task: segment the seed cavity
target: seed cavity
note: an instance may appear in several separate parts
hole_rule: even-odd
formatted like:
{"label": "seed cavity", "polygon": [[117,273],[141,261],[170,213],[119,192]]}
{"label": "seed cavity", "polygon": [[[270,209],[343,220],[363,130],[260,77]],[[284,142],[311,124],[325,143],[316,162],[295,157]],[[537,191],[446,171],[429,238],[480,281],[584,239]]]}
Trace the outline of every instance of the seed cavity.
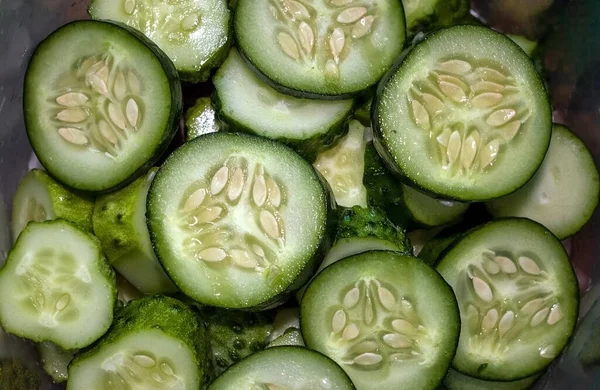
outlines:
{"label": "seed cavity", "polygon": [[343,330],[346,324],[346,315],[344,311],[343,310],[339,310],[335,312],[335,313],[332,320],[332,331],[335,335]]}
{"label": "seed cavity", "polygon": [[347,341],[355,339],[359,334],[359,328],[353,323],[351,323],[345,327],[343,332],[342,335],[342,339]]}
{"label": "seed cavity", "polygon": [[85,133],[77,128],[68,127],[66,128],[58,128],[58,134],[64,139],[68,142],[75,145],[87,145],[89,141]]}
{"label": "seed cavity", "polygon": [[302,22],[299,26],[299,37],[300,43],[305,53],[309,54],[313,51],[315,37],[312,29],[306,22]]}
{"label": "seed cavity", "polygon": [[181,25],[184,30],[194,30],[199,24],[199,19],[198,15],[192,14],[184,17],[181,22]]}
{"label": "seed cavity", "polygon": [[275,180],[269,177],[266,181],[268,193],[268,198],[272,206],[277,208],[280,207],[282,200],[282,195],[280,187]]}
{"label": "seed cavity", "polygon": [[480,108],[487,108],[492,107],[496,105],[503,99],[503,95],[499,93],[495,92],[485,92],[475,96],[472,100],[472,103],[475,107]]}
{"label": "seed cavity", "polygon": [[222,166],[216,173],[212,178],[211,183],[210,189],[212,195],[218,195],[225,187],[229,179],[229,168],[226,166]]}
{"label": "seed cavity", "polygon": [[119,128],[120,129],[125,131],[126,127],[125,119],[119,107],[113,103],[109,103],[108,106],[108,115],[113,124]]}
{"label": "seed cavity", "polygon": [[492,290],[488,284],[484,281],[478,277],[474,277],[472,280],[474,290],[477,296],[481,299],[486,302],[491,302],[493,298]]}
{"label": "seed cavity", "polygon": [[391,310],[395,307],[396,303],[396,300],[394,296],[389,290],[384,287],[379,287],[378,290],[378,295],[380,300],[382,304],[386,309]]}
{"label": "seed cavity", "polygon": [[535,327],[541,324],[545,320],[549,313],[550,309],[548,308],[544,308],[536,313],[532,318],[531,321],[531,327]]}
{"label": "seed cavity", "polygon": [[202,188],[193,192],[188,198],[181,212],[187,213],[191,211],[195,210],[201,206],[206,196],[206,190]]}
{"label": "seed cavity", "polygon": [[501,337],[505,335],[512,327],[514,323],[515,317],[515,315],[513,311],[507,311],[502,317],[500,320],[498,328]]}
{"label": "seed cavity", "polygon": [[507,257],[503,256],[497,256],[493,259],[498,265],[503,273],[509,274],[513,274],[517,272],[517,268],[514,262]]}
{"label": "seed cavity", "polygon": [[252,194],[254,202],[257,206],[261,207],[265,204],[267,197],[267,188],[265,178],[263,175],[259,175],[256,179],[253,187]]}
{"label": "seed cavity", "polygon": [[299,59],[300,55],[299,49],[297,44],[293,37],[289,34],[284,32],[278,33],[278,41],[280,46],[286,55],[287,54],[290,58],[297,60]]}
{"label": "seed cavity", "polygon": [[346,40],[344,32],[341,28],[335,28],[331,34],[329,42],[329,46],[335,62],[337,64],[339,64],[340,56],[341,53],[344,48]]}
{"label": "seed cavity", "polygon": [[383,340],[385,343],[393,348],[399,349],[402,348],[408,348],[413,345],[413,341],[407,337],[400,334],[394,333],[390,333],[383,336]]}
{"label": "seed cavity", "polygon": [[131,15],[134,12],[136,4],[135,0],[126,0],[124,3],[124,9],[126,13]]}
{"label": "seed cavity", "polygon": [[402,334],[409,335],[415,335],[417,332],[417,328],[410,322],[406,320],[402,319],[397,319],[392,321],[392,326],[395,331]]}
{"label": "seed cavity", "polygon": [[233,174],[227,190],[227,196],[230,201],[234,201],[238,199],[241,195],[243,191],[244,181],[244,174],[242,168],[236,168]]}
{"label": "seed cavity", "polygon": [[493,308],[489,310],[483,318],[482,323],[482,330],[484,331],[488,331],[494,328],[496,325],[498,321],[498,311],[494,308]]}
{"label": "seed cavity", "polygon": [[133,358],[134,363],[142,367],[147,368],[151,368],[155,366],[156,365],[156,361],[152,358],[146,355],[141,354],[139,355],[135,355]]}
{"label": "seed cavity", "polygon": [[363,7],[351,7],[345,9],[337,15],[337,21],[345,24],[350,24],[355,22],[362,18],[367,12],[367,8]]}
{"label": "seed cavity", "polygon": [[541,298],[537,298],[529,301],[521,308],[521,312],[527,315],[532,314],[536,311],[541,308],[545,301]]}
{"label": "seed cavity", "polygon": [[346,293],[343,300],[343,304],[345,307],[350,309],[357,305],[358,302],[360,297],[360,291],[358,288],[354,287]]}
{"label": "seed cavity", "polygon": [[126,107],[126,113],[127,119],[129,123],[133,128],[137,128],[138,124],[139,116],[139,107],[136,101],[133,98],[128,100]]}
{"label": "seed cavity", "polygon": [[472,70],[472,66],[469,62],[457,59],[452,59],[439,64],[439,69],[451,73],[459,75],[465,74]]}
{"label": "seed cavity", "polygon": [[199,258],[205,261],[210,262],[220,262],[224,260],[227,256],[227,254],[223,249],[219,248],[208,248],[203,250],[198,253]]}
{"label": "seed cavity", "polygon": [[60,96],[56,98],[56,102],[60,105],[66,107],[78,107],[86,103],[89,99],[85,94],[77,92],[71,92]]}
{"label": "seed cavity", "polygon": [[548,316],[547,320],[547,324],[549,325],[553,325],[560,321],[563,317],[563,313],[558,304],[556,304],[551,307],[549,316]]}
{"label": "seed cavity", "polygon": [[373,25],[375,17],[370,15],[362,18],[357,22],[353,26],[351,32],[352,38],[359,39],[369,34]]}
{"label": "seed cavity", "polygon": [[375,353],[364,353],[354,358],[353,362],[356,364],[365,366],[374,365],[380,363],[383,359],[384,358],[380,355]]}
{"label": "seed cavity", "polygon": [[521,269],[527,273],[533,275],[537,275],[541,274],[541,270],[537,264],[534,260],[530,258],[525,256],[522,256],[518,258],[519,266],[520,264]]}
{"label": "seed cavity", "polygon": [[88,114],[83,110],[79,108],[72,108],[70,109],[66,109],[59,112],[56,117],[59,121],[70,123],[77,123],[82,122],[88,118]]}
{"label": "seed cavity", "polygon": [[260,213],[260,222],[261,226],[266,233],[273,239],[277,239],[281,237],[279,229],[278,223],[274,215],[270,212],[266,210],[262,210]]}
{"label": "seed cavity", "polygon": [[412,100],[412,110],[414,119],[416,124],[426,130],[430,128],[430,122],[429,115],[427,111],[423,105],[417,100]]}

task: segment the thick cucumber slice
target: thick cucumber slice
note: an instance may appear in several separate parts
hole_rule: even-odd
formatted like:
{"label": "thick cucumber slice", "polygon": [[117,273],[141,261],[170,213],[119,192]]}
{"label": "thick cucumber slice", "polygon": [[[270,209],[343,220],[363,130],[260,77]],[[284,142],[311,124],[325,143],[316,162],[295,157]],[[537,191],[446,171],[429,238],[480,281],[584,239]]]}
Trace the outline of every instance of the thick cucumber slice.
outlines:
{"label": "thick cucumber slice", "polygon": [[337,205],[344,207],[351,207],[356,206],[367,207],[367,188],[363,185],[364,167],[364,160],[365,148],[367,143],[365,139],[365,127],[355,120],[349,122],[349,129],[348,134],[341,139],[334,147],[319,154],[313,164],[316,169],[325,177],[333,192]]}
{"label": "thick cucumber slice", "polygon": [[266,348],[270,348],[280,346],[297,346],[304,347],[305,345],[301,332],[299,328],[288,328],[282,335],[278,337],[268,344]]}
{"label": "thick cucumber slice", "polygon": [[307,346],[325,354],[338,363],[348,374],[358,389],[435,389],[444,377],[454,355],[460,330],[459,312],[452,290],[434,270],[418,259],[395,252],[383,251],[372,251],[344,259],[328,267],[315,278],[306,291],[301,306],[301,329]]}
{"label": "thick cucumber slice", "polygon": [[116,286],[115,275],[104,257],[99,243],[93,236],[80,230],[70,223],[63,220],[42,222],[31,222],[23,231],[9,254],[6,265],[0,271],[0,318],[3,329],[10,333],[38,342],[50,341],[65,349],[81,348],[89,345],[105,333],[112,322],[114,306],[116,301]]}
{"label": "thick cucumber slice", "polygon": [[95,235],[100,239],[105,254],[114,268],[140,291],[145,294],[173,292],[178,290],[163,270],[153,250],[146,222],[146,209],[147,193],[158,169],[154,168],[145,175],[121,190],[98,198],[95,206],[93,218]]}
{"label": "thick cucumber slice", "polygon": [[174,63],[183,80],[195,82],[208,80],[212,71],[220,65],[226,54],[230,43],[230,12],[226,0],[193,0],[171,1],[139,0],[93,0],[88,10],[93,19],[111,20],[123,23],[142,32],[162,49]]}
{"label": "thick cucumber slice", "polygon": [[540,375],[536,375],[515,381],[503,382],[486,381],[479,379],[467,376],[455,370],[450,369],[444,381],[444,384],[448,390],[528,390],[537,380]]}
{"label": "thick cucumber slice", "polygon": [[67,390],[134,389],[205,389],[212,377],[210,352],[204,327],[199,324],[194,313],[188,306],[173,298],[158,296],[150,296],[131,302],[118,312],[113,325],[107,334],[90,348],[77,356],[69,366]]}
{"label": "thick cucumber slice", "polygon": [[357,94],[376,84],[400,54],[405,40],[405,30],[404,15],[401,2],[397,0],[352,1],[342,0],[318,0],[314,1],[298,0],[238,0],[234,19],[234,26],[237,43],[243,55],[276,88],[295,96],[331,99],[339,99]]}
{"label": "thick cucumber slice", "polygon": [[29,138],[36,155],[47,170],[60,181],[76,189],[88,191],[107,191],[135,178],[138,174],[152,165],[169,144],[177,129],[182,108],[181,87],[174,66],[160,50],[141,34],[110,23],[94,21],[79,21],[63,26],[53,33],[37,47],[29,64],[25,80],[24,95],[25,119]]}
{"label": "thick cucumber slice", "polygon": [[166,271],[183,293],[205,305],[232,308],[266,307],[280,302],[286,295],[306,282],[320,253],[327,249],[329,200],[321,181],[311,165],[287,147],[267,139],[246,135],[223,133],[213,133],[198,138],[184,145],[170,156],[159,171],[151,187],[148,197],[148,223],[154,248]]}
{"label": "thick cucumber slice", "polygon": [[77,351],[78,350],[70,350],[66,351],[52,343],[46,342],[44,343],[37,344],[36,348],[37,348],[43,368],[56,384],[64,382],[68,379],[68,366]]}
{"label": "thick cucumber slice", "polygon": [[354,101],[350,100],[323,102],[297,98],[279,93],[257,76],[248,66],[235,49],[231,49],[228,58],[220,68],[213,79],[216,91],[214,99],[220,118],[237,130],[266,137],[286,143],[311,160],[321,150],[335,141],[346,129],[347,120],[352,112]]}
{"label": "thick cucumber slice", "polygon": [[209,97],[200,97],[193,106],[186,111],[185,117],[186,141],[189,141],[202,135],[217,132],[222,129],[223,125],[217,117],[216,112]]}
{"label": "thick cucumber slice", "polygon": [[590,152],[581,140],[565,127],[560,125],[554,125],[550,147],[542,165],[531,181],[514,193],[486,204],[491,214],[497,217],[506,217],[511,216],[528,218],[543,224],[560,239],[576,234],[592,216],[598,204],[600,191],[600,177],[593,158]]}
{"label": "thick cucumber slice", "polygon": [[391,170],[402,176],[404,181],[440,197],[464,201],[477,201],[493,199],[511,193],[526,183],[541,165],[549,144],[551,128],[551,113],[548,99],[541,80],[527,55],[511,39],[484,27],[463,25],[439,30],[426,37],[402,60],[381,85],[374,103],[373,120],[376,139],[375,145]]}
{"label": "thick cucumber slice", "polygon": [[443,257],[436,268],[453,288],[460,306],[462,325],[459,346],[452,367],[468,376],[495,381],[512,381],[531,376],[544,370],[566,345],[577,320],[579,295],[577,280],[561,243],[544,227],[530,220],[514,218],[492,222],[475,229],[455,242]]}
{"label": "thick cucumber slice", "polygon": [[300,388],[307,389],[353,390],[354,386],[342,369],[330,359],[317,352],[302,347],[292,346],[280,346],[267,349],[250,356],[227,370],[210,385],[209,390],[250,390],[267,389],[271,390]]}
{"label": "thick cucumber slice", "polygon": [[92,231],[92,216],[94,200],[87,196],[72,191],[53,179],[45,172],[34,168],[22,178],[13,199],[12,222],[12,231],[13,239],[16,240],[21,232],[29,222],[34,221],[40,222],[59,218],[67,220],[88,231]]}

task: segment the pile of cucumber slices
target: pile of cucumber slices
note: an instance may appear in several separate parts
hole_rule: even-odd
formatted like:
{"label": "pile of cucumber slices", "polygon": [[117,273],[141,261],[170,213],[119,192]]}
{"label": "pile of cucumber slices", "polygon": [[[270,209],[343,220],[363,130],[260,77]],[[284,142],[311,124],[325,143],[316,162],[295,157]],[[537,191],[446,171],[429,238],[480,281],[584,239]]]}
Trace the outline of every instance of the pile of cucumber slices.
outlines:
{"label": "pile of cucumber slices", "polygon": [[[598,205],[600,177],[589,150],[566,127],[553,123],[547,91],[530,57],[515,41],[469,17],[467,1],[417,0],[93,0],[88,11],[92,19],[63,25],[40,43],[29,62],[24,85],[24,114],[29,141],[44,169],[32,169],[22,179],[13,201],[12,231],[15,243],[0,273],[0,324],[5,331],[35,342],[45,371],[69,390],[121,389],[234,390],[509,389],[528,389],[567,345],[578,320],[579,292],[577,279],[561,241],[581,230]],[[188,107],[182,91],[205,90],[212,80],[212,93]],[[427,242],[417,242],[416,230],[426,230]]]}

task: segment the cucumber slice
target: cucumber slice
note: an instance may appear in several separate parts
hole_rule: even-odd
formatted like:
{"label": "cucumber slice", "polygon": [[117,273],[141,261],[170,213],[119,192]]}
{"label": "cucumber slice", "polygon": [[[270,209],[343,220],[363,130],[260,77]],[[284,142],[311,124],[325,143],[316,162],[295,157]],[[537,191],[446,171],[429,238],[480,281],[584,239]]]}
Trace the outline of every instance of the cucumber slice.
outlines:
{"label": "cucumber slice", "polygon": [[236,389],[243,390],[266,389],[290,389],[295,388],[312,389],[353,390],[354,386],[348,377],[341,368],[328,358],[319,353],[305,348],[293,346],[280,346],[267,349],[251,356],[231,367],[210,385],[209,390],[227,390]]}
{"label": "cucumber slice", "polygon": [[462,201],[483,201],[509,194],[525,184],[534,174],[541,164],[549,145],[551,129],[551,110],[543,84],[528,56],[510,39],[485,27],[462,25],[436,31],[415,46],[382,83],[374,103],[373,122],[377,150],[391,170],[400,175],[404,181],[440,197]]}
{"label": "cucumber slice", "polygon": [[437,268],[440,273],[453,288],[460,306],[462,325],[459,346],[452,367],[462,373],[476,378],[495,381],[513,381],[537,374],[547,367],[566,345],[577,320],[579,296],[577,279],[562,245],[547,229],[531,220],[515,218],[495,221],[478,227],[462,237],[446,252]]}
{"label": "cucumber slice", "polygon": [[170,156],[159,171],[151,187],[148,197],[148,223],[154,248],[166,271],[183,293],[202,304],[233,309],[260,307],[264,308],[282,301],[287,294],[300,287],[308,278],[316,265],[316,260],[328,244],[330,231],[327,227],[329,208],[327,194],[318,176],[309,163],[285,146],[263,138],[239,134],[213,133],[198,138],[184,145]]}
{"label": "cucumber slice", "polygon": [[406,17],[407,30],[409,38],[421,31],[428,31],[437,28],[448,27],[462,20],[469,12],[470,5],[468,0],[402,0]]}
{"label": "cucumber slice", "polygon": [[418,257],[430,266],[434,266],[438,263],[440,255],[456,240],[463,234],[460,232],[448,229],[450,230],[443,230],[426,242],[420,251]]}
{"label": "cucumber slice", "polygon": [[140,389],[204,389],[212,377],[210,352],[204,327],[199,324],[193,311],[186,305],[176,299],[160,296],[150,296],[131,302],[118,312],[113,325],[107,334],[90,348],[77,356],[69,366],[67,390],[100,390],[109,388]]}
{"label": "cucumber slice", "polygon": [[486,204],[491,214],[497,217],[506,217],[511,216],[529,218],[542,224],[554,233],[560,240],[577,233],[592,216],[598,204],[600,191],[600,177],[591,153],[580,139],[565,127],[560,125],[554,125],[550,147],[542,165],[531,181],[514,193]]}
{"label": "cucumber slice", "polygon": [[223,125],[216,117],[216,112],[209,97],[200,97],[193,106],[186,111],[185,119],[186,137],[186,141],[189,141],[202,135],[220,131]]}
{"label": "cucumber slice", "polygon": [[216,91],[214,99],[220,118],[237,130],[270,138],[287,144],[312,161],[317,153],[332,143],[344,133],[347,121],[352,112],[354,101],[350,100],[324,102],[297,98],[279,93],[259,78],[248,66],[235,49],[231,49],[228,58],[220,68],[213,79]]}
{"label": "cucumber slice", "polygon": [[515,381],[503,382],[486,381],[464,375],[457,371],[452,369],[450,369],[444,381],[444,384],[448,390],[528,390],[536,382],[540,375],[536,375]]}
{"label": "cucumber slice", "polygon": [[173,62],[183,80],[193,82],[205,81],[209,79],[211,72],[220,65],[226,55],[230,42],[230,12],[226,0],[192,0],[170,1],[136,0],[94,0],[89,7],[88,12],[93,19],[110,20],[120,22],[139,30],[159,46],[169,57]]}
{"label": "cucumber slice", "polygon": [[404,204],[410,213],[412,219],[419,227],[430,227],[447,225],[458,222],[468,209],[470,204],[464,203],[438,200],[408,186],[402,185],[403,196]]}
{"label": "cucumber slice", "polygon": [[174,292],[178,290],[163,270],[153,250],[146,222],[146,207],[147,193],[158,169],[154,168],[145,175],[121,190],[98,198],[95,206],[93,218],[94,232],[102,244],[104,252],[114,268],[140,291],[145,294]]}
{"label": "cucumber slice", "polygon": [[43,166],[61,182],[76,189],[95,192],[108,191],[133,179],[152,165],[166,148],[177,131],[182,108],[181,87],[174,66],[161,51],[140,33],[110,23],[94,21],[78,21],[59,28],[37,47],[27,69],[24,91],[24,110],[27,132],[32,146]]}
{"label": "cucumber slice", "polygon": [[405,41],[405,30],[404,15],[401,2],[397,0],[354,1],[338,0],[319,0],[310,2],[303,0],[238,0],[234,20],[234,27],[237,44],[242,53],[252,66],[262,73],[265,79],[282,92],[298,96],[325,99],[340,99],[360,93],[377,83],[400,54]]}
{"label": "cucumber slice", "polygon": [[333,192],[337,205],[344,207],[351,207],[356,206],[367,207],[367,190],[362,181],[364,174],[364,157],[366,144],[365,135],[365,127],[361,125],[359,121],[353,120],[349,124],[349,129],[348,134],[341,139],[334,147],[319,154],[313,164],[316,169],[320,172],[327,181]]}
{"label": "cucumber slice", "polygon": [[268,344],[266,348],[270,348],[280,346],[297,346],[304,347],[305,345],[301,332],[298,328],[288,328],[282,335],[278,337]]}
{"label": "cucumber slice", "polygon": [[64,383],[68,378],[68,365],[72,360],[77,350],[70,350],[66,351],[52,343],[46,342],[38,344],[36,347],[40,356],[40,360],[45,371],[52,379],[56,383]]}
{"label": "cucumber slice", "polygon": [[6,265],[0,271],[0,318],[3,329],[12,334],[38,342],[50,341],[65,349],[81,348],[89,345],[105,333],[111,324],[117,295],[115,276],[103,255],[99,242],[91,235],[80,230],[70,223],[63,220],[41,222],[31,222],[23,231],[8,256]]}
{"label": "cucumber slice", "polygon": [[45,171],[34,169],[26,174],[21,180],[13,199],[12,222],[11,226],[13,239],[16,240],[21,232],[29,222],[34,221],[40,222],[60,218],[72,222],[87,231],[92,231],[92,216],[94,200],[87,196],[72,191],[50,177]]}
{"label": "cucumber slice", "polygon": [[344,259],[328,267],[315,278],[306,291],[301,304],[301,330],[307,346],[325,354],[341,365],[358,389],[435,389],[439,385],[452,361],[458,340],[460,325],[457,304],[451,289],[435,271],[417,258],[387,251],[372,251]]}

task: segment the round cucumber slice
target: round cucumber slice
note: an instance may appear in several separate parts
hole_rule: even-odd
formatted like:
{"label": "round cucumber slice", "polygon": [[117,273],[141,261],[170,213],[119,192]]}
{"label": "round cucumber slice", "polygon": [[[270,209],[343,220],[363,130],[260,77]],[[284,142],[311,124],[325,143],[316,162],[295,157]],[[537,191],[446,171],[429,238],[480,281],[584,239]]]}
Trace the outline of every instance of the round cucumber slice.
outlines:
{"label": "round cucumber slice", "polygon": [[355,95],[376,84],[400,54],[405,40],[405,28],[404,15],[401,2],[397,0],[354,1],[342,0],[239,0],[237,4],[234,19],[234,27],[237,44],[243,55],[274,87],[292,95],[325,99],[340,99]]}
{"label": "round cucumber slice", "polygon": [[148,223],[154,248],[167,273],[184,294],[203,304],[228,308],[265,307],[279,302],[288,293],[300,287],[310,275],[330,233],[327,227],[329,199],[321,181],[311,165],[290,149],[273,141],[253,136],[225,133],[213,133],[198,138],[186,144],[171,155],[156,175],[148,196]]}
{"label": "round cucumber slice", "polygon": [[492,199],[511,193],[526,183],[541,165],[550,141],[551,125],[551,110],[543,84],[529,58],[515,43],[505,36],[484,27],[464,25],[438,30],[419,43],[398,64],[381,85],[374,103],[373,120],[377,149],[392,170],[402,176],[406,182],[440,197],[462,201],[479,201]]}
{"label": "round cucumber slice", "polygon": [[460,324],[457,304],[451,289],[433,269],[417,258],[388,251],[372,251],[346,258],[324,269],[309,285],[301,303],[301,330],[307,346],[328,356],[339,364],[351,378],[358,389],[435,389],[443,379],[453,358],[459,336]]}
{"label": "round cucumber slice", "polygon": [[444,381],[444,384],[448,390],[525,390],[530,389],[540,376],[536,375],[515,381],[502,382],[498,381],[487,381],[467,376],[462,374],[456,370],[450,369]]}
{"label": "round cucumber slice", "polygon": [[130,181],[152,164],[166,148],[177,130],[182,109],[181,87],[173,64],[159,49],[140,33],[110,23],[94,21],[78,21],[59,28],[37,47],[27,70],[24,91],[24,110],[27,132],[32,146],[43,166],[57,179],[69,186],[81,190],[98,192],[111,190],[125,182]]}
{"label": "round cucumber slice", "polygon": [[228,390],[232,389],[245,390],[253,390],[264,389],[273,390],[297,388],[308,389],[353,390],[354,386],[349,378],[337,364],[325,356],[319,353],[306,348],[295,346],[276,346],[252,355],[231,367],[220,376],[209,386],[209,390]]}
{"label": "round cucumber slice", "polygon": [[436,269],[453,288],[459,303],[462,325],[459,346],[453,364],[453,368],[469,376],[492,381],[512,381],[522,379],[540,372],[547,367],[566,345],[577,321],[579,296],[577,279],[562,245],[547,229],[531,220],[515,218],[495,221],[481,226],[455,241],[442,258]]}

